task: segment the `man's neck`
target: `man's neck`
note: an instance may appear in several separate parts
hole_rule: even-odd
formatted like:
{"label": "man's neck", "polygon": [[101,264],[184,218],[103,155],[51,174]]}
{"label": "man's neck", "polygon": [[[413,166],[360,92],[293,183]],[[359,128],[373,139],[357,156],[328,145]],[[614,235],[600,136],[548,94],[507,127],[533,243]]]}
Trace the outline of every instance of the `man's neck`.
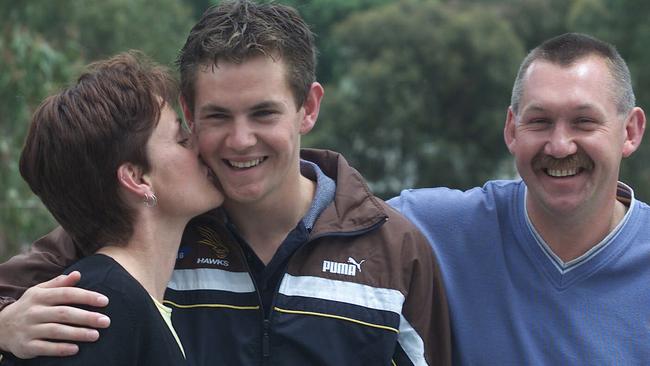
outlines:
{"label": "man's neck", "polygon": [[[583,255],[603,240],[609,233],[613,231],[626,214],[627,207],[616,199],[609,208],[600,210],[592,210],[591,215],[577,215],[570,217],[559,215],[551,215],[541,214],[529,208],[529,217],[536,230],[555,255],[566,263]],[[610,212],[603,216],[602,212]]]}
{"label": "man's neck", "polygon": [[237,228],[239,233],[262,261],[266,264],[272,259],[275,253],[289,233],[291,232],[310,209],[316,189],[316,182],[300,175],[297,189],[290,192],[290,195],[277,195],[263,199],[258,202],[248,203],[235,202],[226,200],[224,207],[230,219]]}

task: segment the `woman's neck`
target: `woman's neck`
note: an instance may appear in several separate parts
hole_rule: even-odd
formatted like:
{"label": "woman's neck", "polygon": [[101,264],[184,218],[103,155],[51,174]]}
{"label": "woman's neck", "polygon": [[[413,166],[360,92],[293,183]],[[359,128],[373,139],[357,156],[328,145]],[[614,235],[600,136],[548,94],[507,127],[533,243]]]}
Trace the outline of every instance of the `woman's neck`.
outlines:
{"label": "woman's neck", "polygon": [[97,251],[114,259],[132,275],[145,289],[152,297],[161,302],[175,264],[182,234],[186,223],[153,222],[149,220],[145,224],[140,220],[134,226],[134,233],[126,244],[107,246],[102,248]]}

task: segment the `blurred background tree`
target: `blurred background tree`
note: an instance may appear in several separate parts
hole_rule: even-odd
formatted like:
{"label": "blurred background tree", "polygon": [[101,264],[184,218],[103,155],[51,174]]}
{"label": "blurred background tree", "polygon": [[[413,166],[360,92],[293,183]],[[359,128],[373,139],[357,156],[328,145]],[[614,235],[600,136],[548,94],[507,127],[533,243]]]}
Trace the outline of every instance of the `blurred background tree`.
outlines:
{"label": "blurred background tree", "polygon": [[161,63],[172,66],[177,50],[181,47],[194,20],[193,8],[188,4],[172,0],[86,0],[82,2],[71,0],[42,0],[16,1],[0,0],[0,172],[0,261],[5,259],[53,228],[56,224],[37,198],[33,195],[20,176],[18,170],[18,160],[32,112],[46,96],[73,82],[84,64],[129,49],[141,49]]}
{"label": "blurred background tree", "polygon": [[[644,42],[650,38],[650,3],[640,0],[275,0],[296,7],[316,32],[319,51],[318,79],[325,85],[326,93],[317,127],[303,139],[303,145],[338,150],[367,178],[374,192],[385,199],[405,188],[441,185],[464,189],[478,185],[491,178],[507,178],[515,176],[512,161],[502,141],[502,128],[517,67],[526,53],[544,39],[569,31],[587,32],[616,45],[632,70],[639,106],[650,106],[650,94],[644,86],[650,85],[650,51]],[[17,170],[17,161],[31,113],[44,97],[73,82],[83,64],[127,49],[140,49],[159,62],[170,66],[194,22],[214,0],[40,0],[20,1],[0,0],[0,261],[13,254],[53,228],[55,223],[23,182]],[[650,200],[650,167],[644,163],[650,156],[648,142],[623,165],[622,180],[631,183],[640,199]]]}

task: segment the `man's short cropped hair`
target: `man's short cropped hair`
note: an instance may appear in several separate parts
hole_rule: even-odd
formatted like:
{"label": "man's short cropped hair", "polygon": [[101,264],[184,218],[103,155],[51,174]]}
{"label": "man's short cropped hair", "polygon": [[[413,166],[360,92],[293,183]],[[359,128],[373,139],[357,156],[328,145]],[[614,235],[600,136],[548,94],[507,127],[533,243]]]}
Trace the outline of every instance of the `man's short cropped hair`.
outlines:
{"label": "man's short cropped hair", "polygon": [[88,70],[79,77],[77,83],[45,99],[34,113],[19,163],[20,173],[31,188],[85,254],[93,253],[102,246],[123,244],[133,233],[134,212],[120,194],[117,176],[117,167],[126,162],[136,164],[145,172],[149,170],[146,144],[159,120],[162,108],[167,104],[172,105],[178,97],[178,86],[166,69],[153,63],[139,52],[131,51],[89,65]]}
{"label": "man's short cropped hair", "polygon": [[577,33],[567,33],[548,40],[530,52],[523,61],[519,69],[514,85],[511,98],[511,106],[515,114],[519,113],[520,101],[523,93],[525,74],[532,63],[537,60],[541,60],[568,67],[577,61],[593,55],[603,58],[608,64],[613,83],[610,90],[617,106],[618,114],[625,114],[635,107],[635,98],[629,70],[625,62],[614,46],[588,35]]}
{"label": "man's short cropped hair", "polygon": [[241,63],[254,56],[264,55],[284,62],[288,82],[298,108],[302,106],[307,97],[311,85],[315,80],[316,52],[313,33],[295,9],[281,4],[268,3],[258,4],[248,0],[237,0],[223,2],[206,10],[196,25],[192,28],[185,44],[181,50],[176,62],[180,70],[181,92],[188,105],[193,109],[195,101],[195,83],[197,73],[200,67],[217,67],[220,60],[237,63]]}

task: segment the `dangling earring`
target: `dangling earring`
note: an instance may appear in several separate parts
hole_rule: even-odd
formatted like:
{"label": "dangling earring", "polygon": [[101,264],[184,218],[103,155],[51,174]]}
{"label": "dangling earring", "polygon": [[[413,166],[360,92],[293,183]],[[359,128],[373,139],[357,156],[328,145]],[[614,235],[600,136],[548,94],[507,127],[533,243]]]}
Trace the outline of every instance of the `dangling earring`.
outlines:
{"label": "dangling earring", "polygon": [[146,207],[150,207],[151,208],[156,206],[157,204],[157,198],[154,193],[145,193],[144,204]]}

